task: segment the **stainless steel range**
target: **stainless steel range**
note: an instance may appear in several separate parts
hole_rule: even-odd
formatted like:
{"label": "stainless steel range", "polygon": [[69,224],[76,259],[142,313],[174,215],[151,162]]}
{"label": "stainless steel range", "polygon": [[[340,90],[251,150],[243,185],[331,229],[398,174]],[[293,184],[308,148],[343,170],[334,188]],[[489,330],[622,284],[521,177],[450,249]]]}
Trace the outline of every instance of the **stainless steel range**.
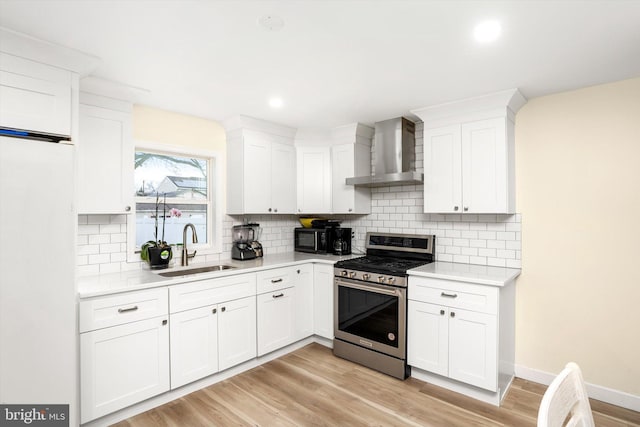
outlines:
{"label": "stainless steel range", "polygon": [[406,378],[410,372],[406,363],[407,271],[433,261],[435,235],[414,235],[379,233],[367,233],[366,242],[367,256],[336,262],[334,272],[334,346],[333,351],[335,355],[364,365],[400,379]]}

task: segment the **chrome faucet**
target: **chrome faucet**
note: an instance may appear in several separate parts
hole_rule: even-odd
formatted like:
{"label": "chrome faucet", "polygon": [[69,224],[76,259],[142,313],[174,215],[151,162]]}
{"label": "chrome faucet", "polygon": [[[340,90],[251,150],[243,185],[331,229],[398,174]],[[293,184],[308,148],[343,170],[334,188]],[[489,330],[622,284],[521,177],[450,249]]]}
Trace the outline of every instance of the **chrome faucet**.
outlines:
{"label": "chrome faucet", "polygon": [[192,233],[192,243],[197,243],[198,241],[197,235],[195,227],[192,223],[189,223],[184,226],[183,233],[183,245],[181,261],[181,266],[188,266],[188,262],[189,258],[193,258],[196,254],[196,250],[191,254],[188,253],[187,246],[187,229],[191,227]]}

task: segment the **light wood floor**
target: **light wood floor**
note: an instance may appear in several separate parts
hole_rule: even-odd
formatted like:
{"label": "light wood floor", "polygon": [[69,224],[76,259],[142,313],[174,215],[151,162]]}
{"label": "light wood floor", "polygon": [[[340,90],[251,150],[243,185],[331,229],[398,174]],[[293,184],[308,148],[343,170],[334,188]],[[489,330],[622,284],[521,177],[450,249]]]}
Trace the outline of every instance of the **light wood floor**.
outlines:
{"label": "light wood floor", "polygon": [[[117,427],[194,426],[458,426],[535,426],[538,407],[546,386],[516,378],[500,409],[412,378],[401,381],[333,356],[331,350],[318,344],[311,344],[301,349],[251,370],[119,423]],[[640,426],[640,413],[591,400],[596,426]]]}

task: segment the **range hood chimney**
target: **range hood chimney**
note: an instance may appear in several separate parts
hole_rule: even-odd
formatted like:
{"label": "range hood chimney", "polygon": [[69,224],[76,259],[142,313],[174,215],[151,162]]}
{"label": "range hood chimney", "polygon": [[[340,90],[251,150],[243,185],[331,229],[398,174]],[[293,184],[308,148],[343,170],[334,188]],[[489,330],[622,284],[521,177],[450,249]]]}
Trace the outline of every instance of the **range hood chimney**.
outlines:
{"label": "range hood chimney", "polygon": [[403,117],[375,123],[375,140],[374,144],[375,160],[375,175],[349,178],[345,179],[347,185],[374,187],[394,185],[417,184],[423,184],[423,174],[412,169],[412,165],[415,165],[415,123]]}

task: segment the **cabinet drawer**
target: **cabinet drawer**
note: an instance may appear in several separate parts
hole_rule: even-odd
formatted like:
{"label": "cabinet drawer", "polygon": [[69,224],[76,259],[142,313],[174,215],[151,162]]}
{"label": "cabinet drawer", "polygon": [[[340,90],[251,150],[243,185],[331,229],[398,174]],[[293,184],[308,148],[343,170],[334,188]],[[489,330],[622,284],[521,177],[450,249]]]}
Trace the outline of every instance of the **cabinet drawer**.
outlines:
{"label": "cabinet drawer", "polygon": [[280,268],[259,272],[257,274],[257,294],[261,294],[279,289],[284,289],[293,286],[295,274],[297,267],[287,267],[285,268]]}
{"label": "cabinet drawer", "polygon": [[136,292],[127,293],[81,301],[79,310],[80,316],[80,333],[85,332],[165,315],[168,311],[168,297],[166,288],[160,288]]}
{"label": "cabinet drawer", "polygon": [[463,282],[417,277],[409,277],[408,294],[408,299],[423,302],[491,314],[496,314],[498,306],[498,287],[473,284]]}
{"label": "cabinet drawer", "polygon": [[194,282],[171,286],[169,289],[170,309],[170,313],[174,313],[195,308],[211,305],[255,295],[256,293],[256,274],[243,274],[219,278],[210,279]]}

